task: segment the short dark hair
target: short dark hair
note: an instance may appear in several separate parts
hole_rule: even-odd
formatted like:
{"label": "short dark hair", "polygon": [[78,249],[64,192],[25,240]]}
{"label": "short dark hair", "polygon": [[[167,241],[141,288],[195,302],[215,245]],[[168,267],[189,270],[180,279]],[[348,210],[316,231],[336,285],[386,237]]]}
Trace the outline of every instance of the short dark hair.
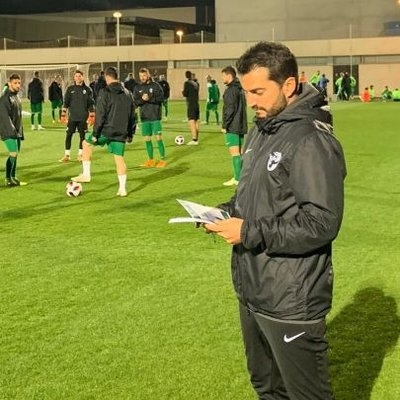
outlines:
{"label": "short dark hair", "polygon": [[77,73],[82,75],[83,76],[84,75],[82,71],[78,69],[76,69],[74,73],[74,74],[78,74]]}
{"label": "short dark hair", "polygon": [[21,80],[21,76],[17,73],[12,73],[9,77],[9,81],[15,80],[19,79],[17,80]]}
{"label": "short dark hair", "polygon": [[192,72],[191,71],[187,71],[185,72],[185,76],[187,79],[191,79],[192,77]]}
{"label": "short dark hair", "polygon": [[117,68],[113,66],[110,66],[106,68],[105,73],[106,76],[109,76],[114,79],[118,79],[118,72]]}
{"label": "short dark hair", "polygon": [[39,77],[39,71],[35,71],[34,74],[35,77]]}
{"label": "short dark hair", "polygon": [[139,73],[146,73],[150,75],[150,72],[148,68],[140,68]]}
{"label": "short dark hair", "polygon": [[228,67],[223,68],[221,72],[227,74],[227,75],[231,75],[234,78],[236,78],[236,71],[234,67],[232,66],[226,66]]}
{"label": "short dark hair", "polygon": [[268,69],[269,73],[269,79],[274,81],[281,85],[290,77],[295,78],[297,85],[298,81],[298,67],[296,59],[293,53],[284,45],[279,43],[262,41],[248,49],[239,59],[236,64],[237,69],[240,74],[246,74],[257,68],[263,67]]}

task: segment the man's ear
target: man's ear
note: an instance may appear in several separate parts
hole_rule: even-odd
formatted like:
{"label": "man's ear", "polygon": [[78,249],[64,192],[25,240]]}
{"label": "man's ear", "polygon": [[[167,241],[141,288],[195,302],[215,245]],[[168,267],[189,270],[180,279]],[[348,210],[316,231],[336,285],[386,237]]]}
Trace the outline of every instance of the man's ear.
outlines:
{"label": "man's ear", "polygon": [[295,95],[297,91],[297,87],[296,80],[294,77],[290,77],[288,78],[287,78],[283,85],[283,90],[285,95],[288,99]]}

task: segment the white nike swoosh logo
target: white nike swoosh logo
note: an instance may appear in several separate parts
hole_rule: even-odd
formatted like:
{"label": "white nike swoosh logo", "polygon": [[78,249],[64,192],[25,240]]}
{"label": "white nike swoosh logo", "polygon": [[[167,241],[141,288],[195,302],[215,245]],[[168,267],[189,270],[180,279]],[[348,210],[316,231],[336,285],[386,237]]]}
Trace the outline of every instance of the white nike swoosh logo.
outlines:
{"label": "white nike swoosh logo", "polygon": [[294,336],[288,337],[285,333],[284,338],[284,342],[289,343],[298,338],[306,333],[307,332],[302,332]]}
{"label": "white nike swoosh logo", "polygon": [[245,151],[245,155],[246,154],[252,151],[252,149],[248,149]]}

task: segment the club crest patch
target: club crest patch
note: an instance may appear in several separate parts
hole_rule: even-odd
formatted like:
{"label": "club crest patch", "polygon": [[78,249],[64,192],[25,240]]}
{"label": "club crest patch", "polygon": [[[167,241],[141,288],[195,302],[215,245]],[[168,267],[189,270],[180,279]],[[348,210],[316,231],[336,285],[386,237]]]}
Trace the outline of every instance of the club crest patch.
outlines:
{"label": "club crest patch", "polygon": [[273,171],[278,165],[282,158],[282,154],[279,152],[273,152],[273,153],[269,155],[269,158],[267,164],[267,170],[269,171]]}

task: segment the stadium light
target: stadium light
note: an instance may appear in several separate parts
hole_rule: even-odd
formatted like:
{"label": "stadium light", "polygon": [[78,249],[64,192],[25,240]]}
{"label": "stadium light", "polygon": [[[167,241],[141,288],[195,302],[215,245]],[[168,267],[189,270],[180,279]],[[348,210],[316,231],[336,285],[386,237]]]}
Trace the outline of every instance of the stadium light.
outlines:
{"label": "stadium light", "polygon": [[181,44],[182,42],[183,32],[182,30],[178,30],[176,33],[179,38],[179,43]]}
{"label": "stadium light", "polygon": [[121,46],[120,45],[120,18],[122,17],[122,13],[118,11],[116,11],[113,13],[113,17],[116,18],[117,22],[116,29],[116,37],[117,47]]}

